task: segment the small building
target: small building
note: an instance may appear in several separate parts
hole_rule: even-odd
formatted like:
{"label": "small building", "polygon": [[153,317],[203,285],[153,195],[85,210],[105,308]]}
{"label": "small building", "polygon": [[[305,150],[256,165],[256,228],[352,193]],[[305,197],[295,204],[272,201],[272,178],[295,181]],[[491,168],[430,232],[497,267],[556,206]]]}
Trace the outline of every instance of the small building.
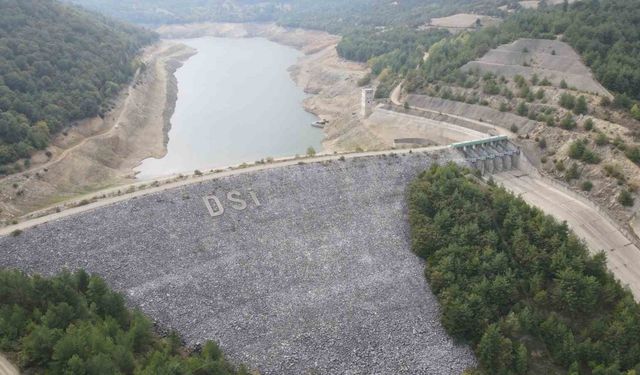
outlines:
{"label": "small building", "polygon": [[374,92],[375,92],[373,88],[366,88],[362,90],[361,107],[361,114],[363,118],[367,118],[372,112],[374,103]]}

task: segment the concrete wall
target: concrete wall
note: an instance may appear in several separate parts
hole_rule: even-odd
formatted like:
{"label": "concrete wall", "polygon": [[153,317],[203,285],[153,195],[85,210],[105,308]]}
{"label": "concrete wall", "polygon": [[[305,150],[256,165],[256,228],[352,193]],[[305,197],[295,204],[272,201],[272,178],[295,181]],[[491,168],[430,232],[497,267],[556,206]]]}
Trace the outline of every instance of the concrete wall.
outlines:
{"label": "concrete wall", "polygon": [[366,125],[371,132],[390,146],[396,146],[396,139],[411,138],[420,138],[433,142],[430,144],[447,145],[457,142],[486,138],[488,135],[472,128],[457,125],[424,117],[409,113],[403,113],[382,108],[377,108],[367,120]]}
{"label": "concrete wall", "polygon": [[519,128],[521,133],[526,133],[536,127],[536,122],[524,117],[490,108],[486,106],[471,104],[427,96],[421,95],[409,95],[407,100],[412,108],[423,109],[454,115],[461,116],[471,119],[478,120],[482,119],[483,122],[509,130],[511,125],[515,125]]}
{"label": "concrete wall", "polygon": [[[458,374],[476,362],[469,347],[454,344],[439,324],[439,307],[423,276],[423,263],[410,251],[409,230],[406,218],[405,191],[408,183],[419,173],[437,161],[443,163],[461,157],[456,151],[447,150],[436,153],[350,159],[323,164],[315,163],[247,173],[190,185],[122,202],[29,229],[18,237],[0,237],[0,267],[16,267],[26,271],[50,274],[65,269],[83,268],[104,276],[111,286],[124,293],[130,303],[140,308],[163,327],[177,329],[191,345],[211,338],[218,341],[232,360],[246,363],[266,374],[301,374],[313,371],[324,374]],[[207,199],[216,217],[212,217],[203,198]],[[216,197],[225,209],[220,216]]]}

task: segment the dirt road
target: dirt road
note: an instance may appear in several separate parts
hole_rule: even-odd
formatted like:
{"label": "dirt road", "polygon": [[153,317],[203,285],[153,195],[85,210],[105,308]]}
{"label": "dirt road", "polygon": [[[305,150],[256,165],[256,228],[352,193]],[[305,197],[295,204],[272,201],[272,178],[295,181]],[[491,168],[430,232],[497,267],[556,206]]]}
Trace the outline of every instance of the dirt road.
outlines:
{"label": "dirt road", "polygon": [[[8,235],[17,230],[24,230],[42,224],[118,202],[158,192],[201,182],[249,172],[278,168],[295,165],[301,163],[319,163],[337,160],[386,155],[391,153],[402,154],[417,152],[432,152],[450,148],[446,146],[431,146],[431,147],[397,150],[375,151],[346,154],[319,155],[315,157],[302,159],[293,157],[278,159],[274,163],[260,164],[245,168],[227,169],[221,172],[206,174],[199,176],[193,176],[189,178],[176,180],[177,175],[158,180],[160,186],[151,187],[140,190],[136,188],[142,185],[153,186],[153,181],[144,181],[134,184],[107,189],[79,197],[66,203],[72,208],[21,222],[17,224],[0,228],[0,236]],[[78,202],[85,201],[91,201],[95,198],[99,200],[92,203],[78,206]],[[132,191],[121,195],[110,196],[117,191]],[[108,198],[97,198],[106,196]]]}
{"label": "dirt road", "polygon": [[50,147],[51,157],[46,157],[44,151],[33,156],[31,169],[21,173],[13,174],[0,179],[0,218],[12,219],[72,197],[130,181],[133,176],[133,168],[148,157],[162,157],[166,151],[166,131],[173,106],[176,89],[172,73],[182,61],[192,55],[194,51],[181,44],[163,41],[147,49],[141,58],[145,61],[147,69],[137,74],[128,89],[123,92],[114,108],[104,116],[81,121],[54,138]]}
{"label": "dirt road", "polygon": [[20,373],[18,369],[14,366],[1,354],[0,355],[0,375],[19,375]]}
{"label": "dirt road", "polygon": [[520,196],[528,203],[537,207],[559,220],[566,221],[571,229],[586,242],[590,249],[594,252],[602,250],[606,251],[608,267],[623,284],[629,287],[636,299],[640,301],[640,249],[626,238],[602,213],[572,193],[567,192],[540,178],[534,177],[519,171],[512,171],[494,175],[495,181],[504,185],[507,189]]}

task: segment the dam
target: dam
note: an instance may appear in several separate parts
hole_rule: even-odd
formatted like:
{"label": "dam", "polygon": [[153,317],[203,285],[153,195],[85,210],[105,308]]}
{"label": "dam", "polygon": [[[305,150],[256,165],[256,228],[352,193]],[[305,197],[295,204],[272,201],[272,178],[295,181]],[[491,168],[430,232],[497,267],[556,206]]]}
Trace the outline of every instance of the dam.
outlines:
{"label": "dam", "polygon": [[476,363],[471,348],[454,342],[441,327],[439,306],[423,275],[423,262],[411,252],[405,193],[409,182],[434,163],[467,163],[459,150],[443,147],[425,152],[403,152],[333,159],[237,173],[125,200],[29,228],[20,235],[0,237],[0,266],[49,275],[65,269],[83,269],[103,276],[113,288],[123,293],[131,306],[139,308],[164,329],[176,329],[190,346],[214,339],[234,363],[242,363],[265,374],[459,374]]}

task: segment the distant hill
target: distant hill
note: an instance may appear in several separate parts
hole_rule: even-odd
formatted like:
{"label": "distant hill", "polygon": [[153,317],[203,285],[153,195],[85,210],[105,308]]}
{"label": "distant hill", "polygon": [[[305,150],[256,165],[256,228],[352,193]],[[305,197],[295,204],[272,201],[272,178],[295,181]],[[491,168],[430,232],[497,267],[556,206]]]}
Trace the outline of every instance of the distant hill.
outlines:
{"label": "distant hill", "polygon": [[1,0],[0,5],[0,166],[5,165],[0,173],[8,171],[7,164],[28,156],[36,149],[44,149],[48,144],[50,136],[60,131],[64,125],[72,121],[105,113],[111,99],[119,92],[121,85],[129,81],[137,68],[134,63],[135,56],[142,47],[154,41],[157,36],[152,32],[111,20],[102,16],[51,0]]}
{"label": "distant hill", "polygon": [[182,23],[212,21],[245,22],[258,21],[273,21],[282,8],[281,4],[287,1],[259,0],[147,0],[128,1],[116,0],[64,0],[119,19],[140,24],[153,24]]}

